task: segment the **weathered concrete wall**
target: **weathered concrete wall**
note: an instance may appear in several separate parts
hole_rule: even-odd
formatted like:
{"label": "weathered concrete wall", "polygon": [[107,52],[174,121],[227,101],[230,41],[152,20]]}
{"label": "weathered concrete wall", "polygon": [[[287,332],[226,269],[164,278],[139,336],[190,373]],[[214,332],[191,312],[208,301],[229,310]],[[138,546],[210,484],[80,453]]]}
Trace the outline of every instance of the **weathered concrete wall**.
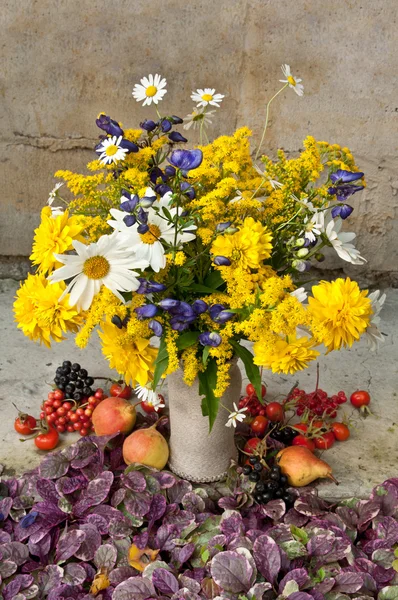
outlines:
{"label": "weathered concrete wall", "polygon": [[232,132],[237,125],[248,124],[258,138],[264,120],[266,100],[278,89],[281,63],[287,62],[304,81],[305,97],[299,98],[289,89],[275,102],[264,149],[273,153],[278,146],[295,153],[307,134],[351,147],[368,178],[368,189],[354,197],[355,212],[349,223],[359,234],[358,246],[369,259],[368,272],[397,272],[397,236],[398,174],[396,169],[398,100],[397,93],[398,54],[395,0],[334,0],[331,4],[318,0],[150,0],[17,0],[2,0],[0,19],[2,43],[0,149],[1,180],[0,255],[25,256],[30,253],[32,231],[54,182],[52,175],[57,168],[83,169],[98,134],[94,120],[99,111],[106,111],[126,125],[136,126],[147,113],[131,96],[132,85],[143,75],[158,72],[167,78],[169,91],[163,102],[165,109],[184,116],[191,110],[190,91],[196,87],[213,86],[225,96],[213,133]]}

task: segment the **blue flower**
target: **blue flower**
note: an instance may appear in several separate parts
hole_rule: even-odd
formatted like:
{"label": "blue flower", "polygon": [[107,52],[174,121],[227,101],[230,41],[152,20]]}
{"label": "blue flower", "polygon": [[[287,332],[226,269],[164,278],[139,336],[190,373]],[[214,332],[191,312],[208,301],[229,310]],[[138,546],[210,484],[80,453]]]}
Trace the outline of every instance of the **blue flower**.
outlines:
{"label": "blue flower", "polygon": [[169,160],[172,165],[185,171],[193,170],[199,167],[202,162],[203,158],[203,154],[200,149],[188,150],[178,149],[173,151]]}
{"label": "blue flower", "polygon": [[108,116],[101,112],[96,121],[96,123],[99,128],[103,130],[108,134],[112,136],[123,136],[124,133],[122,129],[116,121],[112,119]]}
{"label": "blue flower", "polygon": [[141,207],[139,207],[137,211],[137,220],[141,223],[146,224],[148,220],[148,213],[144,211],[145,210]]}
{"label": "blue flower", "polygon": [[224,323],[234,317],[234,313],[224,309],[226,307],[221,304],[213,304],[209,309],[209,314],[213,321],[220,323]]}
{"label": "blue flower", "polygon": [[155,122],[153,120],[149,120],[145,119],[144,121],[140,123],[140,127],[145,130],[149,132],[153,131],[157,126]]}
{"label": "blue flower", "polygon": [[163,310],[170,311],[170,309],[175,308],[180,305],[180,301],[172,298],[166,298],[159,302],[159,305]]}
{"label": "blue flower", "polygon": [[148,232],[149,230],[149,226],[147,224],[143,223],[137,227],[137,232],[140,234],[144,234]]}
{"label": "blue flower", "polygon": [[207,310],[208,306],[206,302],[202,300],[198,299],[193,302],[192,307],[193,311],[198,315],[203,313]]}
{"label": "blue flower", "polygon": [[128,198],[128,199],[122,202],[121,201],[120,207],[122,211],[129,212],[134,212],[135,209],[139,201],[139,199],[138,195],[129,194],[123,191],[121,196]]}
{"label": "blue flower", "polygon": [[5,517],[3,513],[1,511],[0,513],[0,522],[5,520]]}
{"label": "blue flower", "polygon": [[24,516],[19,522],[20,527],[24,529],[28,528],[31,525],[35,522],[37,517],[40,514],[36,511],[31,511],[28,515]]}
{"label": "blue flower", "polygon": [[349,184],[343,184],[332,187],[328,187],[328,193],[332,195],[336,195],[337,200],[344,201],[357,192],[361,191],[365,186],[360,186]]}
{"label": "blue flower", "polygon": [[172,131],[168,136],[171,141],[177,143],[181,142],[182,143],[189,141],[177,131]]}
{"label": "blue flower", "polygon": [[134,215],[128,214],[123,217],[123,221],[127,227],[130,227],[136,224],[136,218]]}
{"label": "blue flower", "polygon": [[169,165],[165,167],[164,172],[168,179],[169,178],[174,177],[176,173],[176,169],[173,167]]}
{"label": "blue flower", "polygon": [[156,199],[156,196],[149,196],[151,197],[144,196],[140,201],[140,206],[144,208],[148,208],[151,207]]}
{"label": "blue flower", "polygon": [[155,190],[160,196],[164,196],[167,193],[172,191],[171,187],[165,184],[160,184],[155,186]]}
{"label": "blue flower", "polygon": [[198,338],[199,342],[204,346],[207,346],[216,347],[220,345],[222,340],[221,336],[216,332],[206,332],[201,334],[200,334]]}
{"label": "blue flower", "polygon": [[119,143],[120,147],[126,149],[129,153],[132,152],[138,152],[139,150],[138,146],[135,143],[125,139],[121,139],[123,140]]}
{"label": "blue flower", "polygon": [[360,179],[364,176],[364,172],[352,172],[345,170],[340,169],[330,175],[330,180],[334,183],[338,184],[343,183],[349,183]]}
{"label": "blue flower", "polygon": [[148,324],[150,328],[157,337],[161,337],[163,332],[163,328],[160,322],[156,320],[150,320]]}
{"label": "blue flower", "polygon": [[196,194],[194,189],[188,182],[184,181],[180,183],[180,188],[181,190],[186,196],[192,200],[194,199]]}
{"label": "blue flower", "polygon": [[193,321],[195,319],[181,316],[173,316],[170,320],[170,325],[173,330],[179,331],[181,332],[187,329]]}
{"label": "blue flower", "polygon": [[161,123],[161,128],[164,133],[166,133],[170,131],[172,127],[172,125],[170,121],[166,119],[164,119]]}
{"label": "blue flower", "polygon": [[232,223],[233,222],[229,221],[227,222],[219,223],[216,227],[216,231],[218,232],[222,232],[229,228]]}
{"label": "blue flower", "polygon": [[157,167],[153,167],[150,173],[150,179],[153,184],[156,184],[159,178],[161,178],[164,183],[168,179],[160,168],[156,166]]}
{"label": "blue flower", "polygon": [[137,314],[138,318],[142,319],[145,318],[151,318],[155,316],[157,314],[158,310],[157,306],[153,304],[147,304],[145,305],[134,309]]}
{"label": "blue flower", "polygon": [[149,281],[141,277],[138,277],[139,282],[140,280],[140,285],[138,289],[137,288],[136,293],[143,294],[161,292],[163,291],[167,288],[164,284],[153,281]]}
{"label": "blue flower", "polygon": [[213,261],[216,266],[229,266],[231,265],[231,261],[226,257],[222,256],[216,256]]}
{"label": "blue flower", "polygon": [[177,116],[174,115],[170,117],[170,118],[173,124],[182,124],[184,122],[183,119]]}
{"label": "blue flower", "polygon": [[339,216],[344,220],[350,216],[353,211],[353,207],[347,204],[338,204],[340,205],[336,205],[332,208],[331,213],[332,217],[335,218]]}

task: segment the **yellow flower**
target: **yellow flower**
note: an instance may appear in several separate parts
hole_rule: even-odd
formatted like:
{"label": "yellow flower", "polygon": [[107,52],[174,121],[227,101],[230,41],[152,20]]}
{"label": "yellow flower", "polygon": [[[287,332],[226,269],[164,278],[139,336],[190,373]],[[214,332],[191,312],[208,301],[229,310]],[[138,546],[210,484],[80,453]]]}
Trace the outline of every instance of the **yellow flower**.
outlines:
{"label": "yellow flower", "polygon": [[107,573],[105,569],[101,569],[95,576],[90,588],[89,593],[95,596],[101,591],[108,588],[111,582],[110,581]]}
{"label": "yellow flower", "polygon": [[159,350],[150,346],[150,340],[145,338],[133,337],[124,330],[121,330],[109,322],[102,323],[102,331],[98,332],[102,342],[102,351],[104,355],[110,363],[110,367],[115,369],[125,380],[127,384],[134,386],[138,383],[144,387],[151,378],[154,368],[154,361]]}
{"label": "yellow flower", "polygon": [[272,370],[275,373],[279,373],[292,374],[307,367],[309,362],[316,359],[320,352],[311,349],[314,345],[314,340],[309,338],[303,337],[297,339],[294,335],[285,339],[279,339],[272,345],[259,341],[254,344],[253,348],[255,356],[253,362],[256,364]]}
{"label": "yellow flower", "polygon": [[43,275],[33,275],[29,274],[26,280],[17,292],[17,297],[14,303],[15,319],[18,323],[18,327],[32,340],[44,343],[47,347],[51,347],[51,339],[57,342],[61,342],[65,338],[63,334],[69,331],[75,333],[83,321],[76,308],[69,305],[69,294],[60,301],[59,300],[66,287],[64,283],[50,284]]}
{"label": "yellow flower", "polygon": [[30,258],[34,265],[38,265],[38,272],[45,274],[51,272],[54,268],[62,266],[54,257],[54,253],[62,254],[72,249],[72,241],[77,240],[84,242],[84,238],[80,235],[85,226],[84,222],[84,218],[75,216],[69,217],[68,210],[54,218],[51,215],[51,207],[46,207],[42,210],[41,217],[41,222],[39,226],[35,231],[32,253]]}
{"label": "yellow flower", "polygon": [[312,287],[313,297],[308,298],[310,316],[315,322],[320,324],[325,328],[326,334],[323,340],[329,351],[351,346],[366,330],[369,324],[372,313],[371,302],[367,296],[367,291],[360,291],[358,284],[348,278],[344,279],[340,278],[332,282],[321,281],[319,285]]}
{"label": "yellow flower", "polygon": [[217,237],[212,246],[211,253],[215,256],[224,256],[231,259],[234,264],[246,269],[251,268],[256,269],[260,267],[262,261],[270,257],[272,234],[259,221],[255,221],[252,217],[248,217],[244,221],[243,225],[238,232],[231,235],[224,234]]}

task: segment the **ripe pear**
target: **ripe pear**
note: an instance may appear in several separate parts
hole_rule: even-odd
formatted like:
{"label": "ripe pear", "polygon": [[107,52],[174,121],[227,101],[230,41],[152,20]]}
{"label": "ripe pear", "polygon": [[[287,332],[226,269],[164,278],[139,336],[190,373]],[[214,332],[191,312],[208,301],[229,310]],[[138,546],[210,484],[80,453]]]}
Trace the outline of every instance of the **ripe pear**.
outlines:
{"label": "ripe pear", "polygon": [[166,466],[169,456],[169,448],[166,440],[156,429],[157,422],[154,425],[148,428],[139,429],[135,431],[126,438],[123,445],[123,458],[127,465],[134,463],[138,463],[161,470]]}
{"label": "ripe pear", "polygon": [[331,467],[324,461],[316,457],[310,450],[305,447],[299,446],[290,446],[283,449],[277,454],[276,459],[278,465],[281,469],[282,473],[287,476],[289,485],[296,487],[304,487],[318,478],[327,478],[332,479],[337,485],[338,483],[333,476]]}

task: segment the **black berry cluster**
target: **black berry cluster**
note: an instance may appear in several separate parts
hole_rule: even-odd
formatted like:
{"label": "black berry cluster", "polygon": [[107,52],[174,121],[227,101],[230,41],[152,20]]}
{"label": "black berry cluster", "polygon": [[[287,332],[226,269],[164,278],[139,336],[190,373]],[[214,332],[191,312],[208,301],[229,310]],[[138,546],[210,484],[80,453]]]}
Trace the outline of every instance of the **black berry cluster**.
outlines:
{"label": "black berry cluster", "polygon": [[294,503],[295,497],[287,491],[288,484],[287,477],[281,473],[281,469],[277,466],[272,467],[270,471],[262,466],[260,459],[256,455],[249,458],[249,464],[243,467],[243,472],[251,482],[255,482],[255,486],[253,495],[255,500],[261,504],[265,504],[274,499],[282,499],[288,507]]}
{"label": "black berry cluster", "polygon": [[285,446],[291,445],[292,441],[298,434],[298,432],[289,427],[283,426],[276,426],[270,433],[270,437],[278,441],[282,442]]}
{"label": "black berry cluster", "polygon": [[56,370],[56,375],[54,379],[54,382],[59,390],[64,391],[66,399],[72,399],[79,403],[83,398],[92,396],[95,393],[92,387],[94,383],[94,379],[88,375],[87,370],[83,368],[77,363],[71,363],[71,361],[66,360]]}

